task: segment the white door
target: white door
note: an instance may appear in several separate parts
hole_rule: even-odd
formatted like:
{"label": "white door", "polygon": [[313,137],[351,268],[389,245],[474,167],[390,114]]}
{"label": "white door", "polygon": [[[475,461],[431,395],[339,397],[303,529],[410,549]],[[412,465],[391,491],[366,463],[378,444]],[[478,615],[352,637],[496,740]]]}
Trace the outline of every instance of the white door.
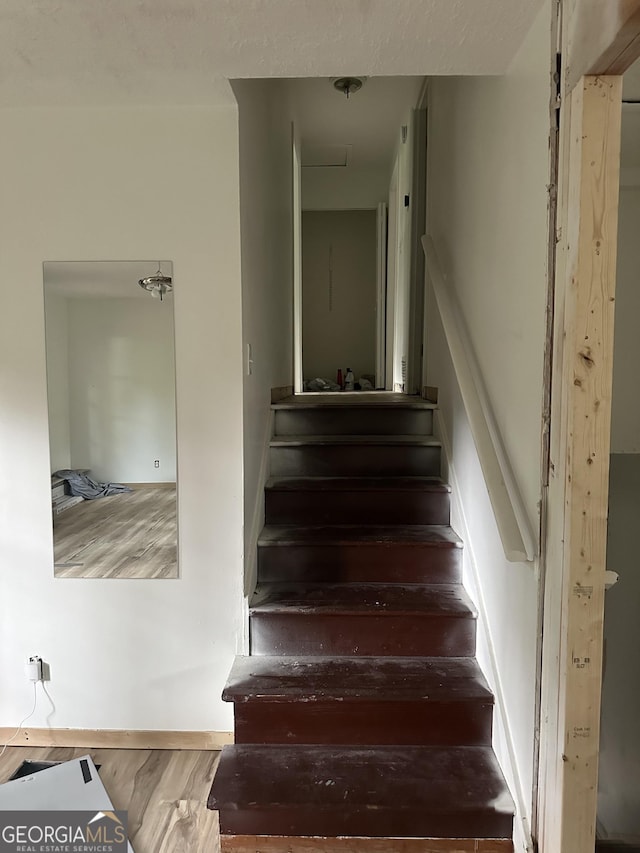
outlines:
{"label": "white door", "polygon": [[386,335],[386,299],[387,277],[387,204],[383,202],[378,205],[377,212],[377,236],[376,293],[376,355],[375,386],[377,390],[385,387]]}

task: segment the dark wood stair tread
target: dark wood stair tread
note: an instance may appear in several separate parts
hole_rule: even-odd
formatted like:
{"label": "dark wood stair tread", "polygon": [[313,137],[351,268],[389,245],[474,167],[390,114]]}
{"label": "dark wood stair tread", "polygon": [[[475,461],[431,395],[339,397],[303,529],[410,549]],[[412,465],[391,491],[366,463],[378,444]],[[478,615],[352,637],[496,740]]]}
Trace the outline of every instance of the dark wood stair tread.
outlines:
{"label": "dark wood stair tread", "polygon": [[271,448],[295,446],[355,445],[360,446],[378,445],[389,446],[398,446],[441,447],[441,443],[431,435],[424,436],[416,435],[371,435],[349,434],[345,435],[333,434],[326,435],[296,435],[274,436],[270,442]]}
{"label": "dark wood stair tread", "polygon": [[452,837],[503,838],[511,835],[514,806],[491,747],[367,747],[296,745],[237,745],[223,749],[208,805],[220,811],[221,833],[344,835],[350,834],[374,837]]}
{"label": "dark wood stair tread", "polygon": [[251,701],[268,702],[293,701],[302,699],[306,702],[324,702],[352,700],[400,701],[421,700],[433,702],[464,701],[479,701],[493,703],[493,695],[477,663],[474,658],[358,657],[344,657],[328,658],[309,656],[296,657],[274,656],[248,656],[236,658],[223,693],[224,701],[243,702]]}
{"label": "dark wood stair tread", "polygon": [[276,582],[259,584],[250,603],[250,613],[309,614],[392,615],[426,615],[468,618],[474,618],[476,614],[474,606],[461,584],[345,583],[298,583]]}
{"label": "dark wood stair tread", "polygon": [[370,546],[395,544],[451,548],[462,548],[462,541],[448,525],[269,525],[263,528],[258,541],[259,546],[318,545],[357,545]]}
{"label": "dark wood stair tread", "polygon": [[337,477],[271,477],[266,484],[266,489],[273,491],[356,491],[360,492],[385,491],[430,492],[448,494],[452,491],[450,486],[442,482],[441,478],[420,476],[386,477]]}

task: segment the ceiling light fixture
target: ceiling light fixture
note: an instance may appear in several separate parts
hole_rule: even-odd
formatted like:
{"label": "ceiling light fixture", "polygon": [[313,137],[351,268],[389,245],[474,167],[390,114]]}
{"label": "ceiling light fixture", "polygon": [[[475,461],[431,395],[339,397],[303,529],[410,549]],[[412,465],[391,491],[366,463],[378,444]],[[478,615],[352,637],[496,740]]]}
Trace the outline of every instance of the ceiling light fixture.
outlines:
{"label": "ceiling light fixture", "polygon": [[161,271],[161,263],[159,260],[157,272],[153,275],[139,280],[138,282],[139,286],[151,294],[155,298],[160,298],[160,301],[163,301],[164,294],[171,293],[173,288],[172,283],[172,277],[164,275]]}
{"label": "ceiling light fixture", "polygon": [[333,79],[333,85],[336,90],[346,95],[346,98],[349,99],[350,95],[360,90],[362,87],[366,78],[348,77],[342,77]]}

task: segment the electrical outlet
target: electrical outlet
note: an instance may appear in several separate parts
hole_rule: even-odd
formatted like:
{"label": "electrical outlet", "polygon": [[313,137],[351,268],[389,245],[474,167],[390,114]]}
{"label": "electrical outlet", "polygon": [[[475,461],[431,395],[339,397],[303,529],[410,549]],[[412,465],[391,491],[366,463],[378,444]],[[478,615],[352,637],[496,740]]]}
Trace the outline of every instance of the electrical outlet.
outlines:
{"label": "electrical outlet", "polygon": [[44,665],[42,659],[38,655],[34,656],[30,656],[25,665],[25,674],[28,680],[32,682],[36,682],[44,680],[43,677],[43,669]]}
{"label": "electrical outlet", "polygon": [[154,466],[156,469],[160,467],[160,460],[156,459],[155,461],[154,459]]}

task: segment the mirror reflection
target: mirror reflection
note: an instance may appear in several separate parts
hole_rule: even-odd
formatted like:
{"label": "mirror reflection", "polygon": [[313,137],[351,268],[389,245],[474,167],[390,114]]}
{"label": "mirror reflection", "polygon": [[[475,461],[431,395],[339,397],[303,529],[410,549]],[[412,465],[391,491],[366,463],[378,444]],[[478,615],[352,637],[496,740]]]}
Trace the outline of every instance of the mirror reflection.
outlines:
{"label": "mirror reflection", "polygon": [[61,578],[178,578],[177,549],[175,363],[172,265],[170,261],[44,262],[44,289],[54,561],[54,576]]}

